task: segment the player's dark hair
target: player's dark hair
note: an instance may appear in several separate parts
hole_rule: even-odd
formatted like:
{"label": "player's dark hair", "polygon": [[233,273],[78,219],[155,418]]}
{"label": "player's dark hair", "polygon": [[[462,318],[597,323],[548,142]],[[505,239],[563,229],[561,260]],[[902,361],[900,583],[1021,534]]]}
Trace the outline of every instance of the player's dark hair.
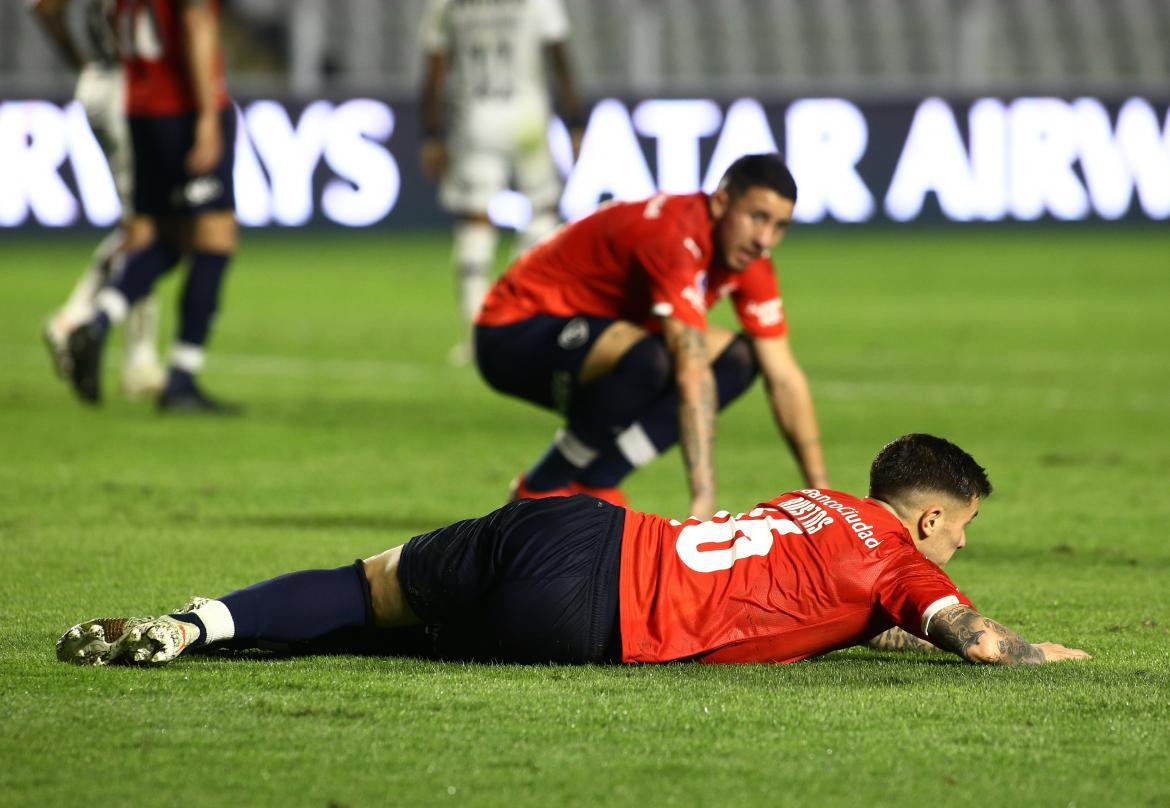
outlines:
{"label": "player's dark hair", "polygon": [[752,187],[762,186],[771,189],[783,198],[795,202],[797,198],[797,186],[794,178],[782,159],[775,153],[745,155],[737,159],[728,167],[720,181],[718,189],[728,191],[731,196],[737,196]]}
{"label": "player's dark hair", "polygon": [[967,502],[976,496],[982,499],[991,495],[992,487],[985,470],[967,452],[947,440],[926,434],[915,433],[902,436],[883,447],[871,465],[869,496],[889,503],[912,491],[942,493]]}

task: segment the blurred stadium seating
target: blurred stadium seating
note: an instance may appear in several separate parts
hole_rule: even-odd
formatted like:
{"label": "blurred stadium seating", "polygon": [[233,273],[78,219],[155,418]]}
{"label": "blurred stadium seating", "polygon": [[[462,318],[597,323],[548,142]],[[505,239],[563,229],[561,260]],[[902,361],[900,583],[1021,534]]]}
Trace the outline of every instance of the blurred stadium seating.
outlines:
{"label": "blurred stadium seating", "polygon": [[[592,94],[644,95],[680,93],[782,95],[818,93],[877,94],[1163,93],[1170,81],[1170,0],[718,0],[565,0],[574,25],[573,49],[586,89]],[[395,98],[414,94],[420,62],[416,33],[425,0],[230,0],[225,6],[230,36],[247,41],[248,48],[233,48],[233,86],[240,94],[360,92]],[[0,82],[7,97],[31,94],[65,94],[71,81],[20,2],[0,3]]]}

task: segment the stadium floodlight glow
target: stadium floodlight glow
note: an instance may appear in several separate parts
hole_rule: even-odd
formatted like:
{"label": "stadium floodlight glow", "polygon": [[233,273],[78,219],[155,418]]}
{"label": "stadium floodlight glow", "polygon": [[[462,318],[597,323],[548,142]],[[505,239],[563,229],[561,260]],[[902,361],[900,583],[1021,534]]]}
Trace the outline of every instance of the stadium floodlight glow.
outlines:
{"label": "stadium floodlight glow", "polygon": [[580,157],[566,185],[561,201],[561,210],[566,219],[573,220],[593,212],[604,195],[609,194],[620,200],[635,200],[650,197],[657,189],[644,157],[626,107],[616,99],[604,99],[593,108],[583,139]]}
{"label": "stadium floodlight glow", "polygon": [[1058,98],[1019,98],[1008,107],[1010,134],[1008,154],[1010,163],[1010,208],[1015,218],[1027,221],[1039,219],[1046,212],[1061,220],[1083,219],[1089,212],[1088,195],[1072,167],[1078,156],[1075,122],[1069,105]]}
{"label": "stadium floodlight glow", "polygon": [[508,227],[519,231],[524,229],[531,220],[532,212],[532,206],[530,200],[519,192],[508,189],[496,193],[489,202],[487,212],[492,223],[499,227]]}
{"label": "stadium floodlight glow", "polygon": [[633,120],[636,128],[641,134],[656,138],[656,161],[658,172],[658,190],[668,193],[692,193],[700,186],[699,139],[713,134],[719,130],[723,115],[715,102],[702,99],[650,100],[641,103],[634,109]]}
{"label": "stadium floodlight glow", "polygon": [[756,99],[742,98],[732,103],[726,114],[722,130],[714,148],[702,186],[704,192],[713,193],[726,170],[736,159],[747,154],[775,153],[779,150],[762,105]]}
{"label": "stadium floodlight glow", "polygon": [[398,166],[390,152],[380,145],[390,138],[394,127],[394,114],[384,103],[368,99],[352,99],[338,106],[329,118],[324,150],[325,161],[340,179],[331,179],[325,184],[321,200],[322,210],[333,221],[352,227],[366,226],[382,220],[393,208],[398,198],[401,184]]}
{"label": "stadium floodlight glow", "polygon": [[803,222],[818,222],[828,214],[842,222],[864,222],[872,216],[874,209],[873,196],[855,169],[868,144],[868,127],[864,116],[856,106],[843,99],[824,98],[796,101],[788,109],[786,115],[787,147],[787,161],[800,190],[793,218]]}

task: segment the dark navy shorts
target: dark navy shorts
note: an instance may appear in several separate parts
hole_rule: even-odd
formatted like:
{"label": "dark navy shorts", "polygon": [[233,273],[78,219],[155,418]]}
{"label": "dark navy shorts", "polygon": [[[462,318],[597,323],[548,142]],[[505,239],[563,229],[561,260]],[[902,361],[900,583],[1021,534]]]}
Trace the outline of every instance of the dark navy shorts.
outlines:
{"label": "dark navy shorts", "polygon": [[194,141],[195,114],[156,117],[132,116],[129,121],[134,157],[134,180],[133,197],[136,212],[152,215],[182,214],[187,215],[210,210],[235,210],[233,174],[236,130],[236,115],[234,107],[230,105],[219,113],[224,150],[220,162],[210,173],[193,177],[185,170],[185,159]]}
{"label": "dark navy shorts", "polygon": [[477,325],[475,331],[475,356],[480,373],[489,385],[499,391],[563,413],[567,408],[577,375],[590,349],[604,330],[616,320],[608,318],[582,315],[567,318],[540,314],[515,323],[498,326]]}
{"label": "dark navy shorts", "polygon": [[433,642],[432,653],[442,659],[531,663],[601,663],[622,661],[618,608],[621,542],[625,510],[591,497],[579,495],[513,502],[484,517],[462,521],[409,540],[400,556],[398,576],[408,604],[426,625]]}

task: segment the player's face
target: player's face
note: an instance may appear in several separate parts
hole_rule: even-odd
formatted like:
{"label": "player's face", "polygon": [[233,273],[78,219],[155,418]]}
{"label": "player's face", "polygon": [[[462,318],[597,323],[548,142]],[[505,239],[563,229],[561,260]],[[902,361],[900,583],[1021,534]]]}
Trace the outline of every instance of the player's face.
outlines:
{"label": "player's face", "polygon": [[794,203],[769,188],[757,185],[733,196],[724,190],[714,193],[710,200],[712,214],[716,222],[715,238],[725,264],[734,271],[742,271],[753,261],[768,254],[781,240],[792,218]]}
{"label": "player's face", "polygon": [[976,497],[966,503],[953,499],[940,506],[936,515],[932,516],[929,512],[923,516],[924,521],[919,529],[929,533],[920,545],[922,552],[932,561],[941,567],[945,566],[952,556],[966,545],[965,529],[977,515],[980,502],[980,498]]}

